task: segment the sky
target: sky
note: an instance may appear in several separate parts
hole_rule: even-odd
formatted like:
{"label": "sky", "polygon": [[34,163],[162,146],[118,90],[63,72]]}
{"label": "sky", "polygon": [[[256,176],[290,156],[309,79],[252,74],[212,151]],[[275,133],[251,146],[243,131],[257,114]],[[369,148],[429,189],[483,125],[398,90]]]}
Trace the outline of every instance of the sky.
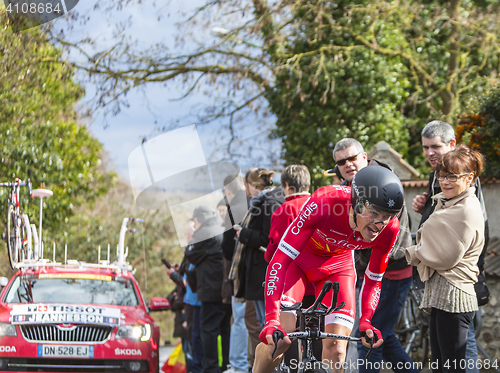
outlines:
{"label": "sky", "polygon": [[[207,105],[210,99],[200,93],[183,100],[173,100],[183,95],[183,89],[170,84],[166,87],[160,84],[151,84],[140,90],[134,91],[127,95],[129,106],[116,115],[110,114],[106,115],[101,111],[96,114],[89,126],[91,132],[103,145],[109,157],[111,169],[116,171],[125,182],[130,185],[129,157],[139,147],[144,139],[150,140],[159,135],[158,128],[169,126],[172,121],[178,120],[180,127],[191,126],[195,121],[194,113],[201,107]],[[98,46],[112,45],[112,35],[119,22],[129,22],[131,26],[127,34],[138,41],[141,46],[162,42],[166,43],[171,50],[175,49],[174,36],[177,32],[176,22],[184,18],[180,14],[204,3],[204,0],[185,0],[181,2],[176,1],[168,4],[169,13],[164,11],[162,19],[158,22],[158,9],[145,2],[141,5],[130,3],[119,13],[114,13],[111,17],[100,11],[93,10],[94,2],[80,1],[75,9],[80,13],[89,13],[91,19],[85,25],[74,28],[69,36],[74,40],[78,40],[85,36],[90,36],[96,40]],[[201,147],[208,161],[218,161],[225,156],[223,149],[227,143],[228,133],[224,132],[222,122],[196,127]],[[255,146],[259,140],[267,143],[267,150],[278,154],[280,150],[278,142],[266,142],[267,133],[252,130],[252,126],[248,126],[248,132],[242,135],[243,143]],[[87,82],[85,86],[87,94],[80,104],[84,105],[94,96],[95,86]],[[248,159],[239,161],[243,171],[254,164]],[[58,20],[64,27],[63,20]],[[215,37],[210,35],[202,37]]]}

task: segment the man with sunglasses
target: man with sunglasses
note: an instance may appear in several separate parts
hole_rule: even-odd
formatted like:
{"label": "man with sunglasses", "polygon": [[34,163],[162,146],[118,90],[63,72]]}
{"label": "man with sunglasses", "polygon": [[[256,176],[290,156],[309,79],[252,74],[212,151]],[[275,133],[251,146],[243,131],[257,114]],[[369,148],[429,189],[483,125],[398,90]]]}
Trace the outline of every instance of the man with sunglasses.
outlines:
{"label": "man with sunglasses", "polygon": [[333,152],[333,158],[342,176],[345,180],[345,184],[349,185],[357,172],[368,165],[367,153],[363,149],[362,145],[357,140],[350,138],[344,138],[337,143]]}
{"label": "man with sunglasses", "polygon": [[[422,131],[422,143],[424,155],[434,169],[440,156],[445,154],[454,149],[456,145],[455,132],[451,125],[443,121],[436,120],[428,123]],[[412,202],[412,209],[416,212],[422,214],[419,227],[425,222],[434,211],[437,201],[431,197],[442,191],[439,183],[438,176],[433,169],[430,174],[428,191],[422,195],[417,195]],[[489,233],[487,216],[479,178],[476,179],[476,194],[481,204],[485,226],[485,237],[483,250],[479,258],[478,265],[480,272],[476,286],[476,291],[480,290],[480,285],[485,281],[484,274],[484,259],[489,240]],[[466,368],[466,373],[480,373],[476,363],[478,358],[476,341],[474,331],[474,323],[470,322],[469,327],[466,354],[467,363]],[[447,177],[450,183],[456,182],[455,175],[442,175]],[[487,303],[489,299],[478,300],[479,305],[483,305]],[[478,311],[475,316],[480,318],[480,311]],[[484,286],[483,290],[487,292],[487,290]],[[461,175],[456,175],[457,179]],[[470,360],[474,363],[469,364]]]}
{"label": "man with sunglasses", "polygon": [[[371,365],[367,364],[359,365],[357,370],[361,373],[370,372],[379,372],[381,360],[391,363],[395,372],[418,372],[410,358],[403,348],[393,329],[411,286],[412,278],[412,267],[408,265],[404,256],[404,250],[411,245],[411,236],[408,215],[404,204],[399,216],[400,228],[399,236],[389,257],[388,267],[382,280],[381,294],[379,303],[372,320],[373,325],[381,331],[385,343],[370,354],[368,361]],[[344,180],[344,184],[349,186],[357,172],[366,167],[390,167],[375,160],[369,161],[367,155],[359,141],[351,138],[344,138],[337,143],[333,151],[333,158]],[[356,267],[358,279],[362,280],[371,255],[371,249],[355,251]],[[358,359],[364,360],[368,349],[358,342]],[[405,367],[398,370],[398,366]]]}

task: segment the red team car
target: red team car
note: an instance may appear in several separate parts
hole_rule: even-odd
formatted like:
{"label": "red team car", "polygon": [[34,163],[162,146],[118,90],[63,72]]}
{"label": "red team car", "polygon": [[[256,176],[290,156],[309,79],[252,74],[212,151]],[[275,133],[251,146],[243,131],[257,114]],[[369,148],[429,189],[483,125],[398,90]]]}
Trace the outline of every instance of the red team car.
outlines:
{"label": "red team car", "polygon": [[[132,230],[126,227],[128,223],[142,222],[142,219],[124,218],[121,227],[116,261],[110,264],[109,246],[107,261],[101,261],[99,248],[98,263],[94,264],[65,259],[64,264],[43,259],[42,220],[42,199],[53,195],[50,190],[39,189],[31,191],[32,195],[40,198],[39,235],[25,214],[22,221],[13,211],[7,235],[10,265],[18,270],[0,294],[0,372],[159,372],[159,328],[148,311],[168,309],[170,305],[166,299],[154,297],[148,309],[138,285],[133,276],[131,266],[126,262],[125,233]],[[22,231],[19,222],[26,222]]]}
{"label": "red team car", "polygon": [[[80,263],[58,265],[41,263],[20,269],[3,290],[0,299],[0,371],[23,372],[159,372],[159,328],[149,313],[138,285],[130,271],[119,267]],[[169,307],[168,300],[161,298],[153,298],[149,310],[161,310]]]}

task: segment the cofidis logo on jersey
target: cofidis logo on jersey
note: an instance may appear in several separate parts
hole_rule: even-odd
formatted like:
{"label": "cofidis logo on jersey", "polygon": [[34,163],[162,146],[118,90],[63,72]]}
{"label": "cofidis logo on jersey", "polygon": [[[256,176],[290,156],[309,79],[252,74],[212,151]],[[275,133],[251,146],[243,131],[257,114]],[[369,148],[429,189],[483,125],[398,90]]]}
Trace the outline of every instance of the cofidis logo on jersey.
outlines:
{"label": "cofidis logo on jersey", "polygon": [[304,207],[299,215],[292,224],[291,232],[295,235],[298,235],[305,222],[313,212],[315,210],[319,207],[318,206],[316,202],[312,201],[312,202],[308,204]]}
{"label": "cofidis logo on jersey", "polygon": [[280,269],[283,267],[280,263],[276,262],[272,266],[271,270],[269,272],[266,292],[267,296],[273,295],[275,290],[277,289],[276,283],[280,281],[279,280],[278,274]]}

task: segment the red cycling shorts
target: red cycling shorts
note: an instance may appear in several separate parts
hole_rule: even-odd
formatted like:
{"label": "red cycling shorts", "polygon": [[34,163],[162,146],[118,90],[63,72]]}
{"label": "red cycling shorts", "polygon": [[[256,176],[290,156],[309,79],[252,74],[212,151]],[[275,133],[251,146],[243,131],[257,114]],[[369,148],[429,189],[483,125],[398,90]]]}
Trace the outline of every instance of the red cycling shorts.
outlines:
{"label": "red cycling shorts", "polygon": [[[324,281],[339,282],[339,292],[337,300],[337,305],[345,301],[345,306],[341,309],[325,317],[325,324],[340,324],[352,330],[354,321],[356,307],[355,294],[356,273],[354,263],[354,251],[350,250],[344,252],[338,255],[330,256],[322,256],[303,250],[291,263],[288,268],[286,273],[284,291],[280,302],[285,306],[290,306],[297,302],[301,302],[303,298],[307,284],[313,283],[316,298],[321,291]],[[324,304],[329,307],[332,301],[332,292],[329,292],[323,300]]]}

